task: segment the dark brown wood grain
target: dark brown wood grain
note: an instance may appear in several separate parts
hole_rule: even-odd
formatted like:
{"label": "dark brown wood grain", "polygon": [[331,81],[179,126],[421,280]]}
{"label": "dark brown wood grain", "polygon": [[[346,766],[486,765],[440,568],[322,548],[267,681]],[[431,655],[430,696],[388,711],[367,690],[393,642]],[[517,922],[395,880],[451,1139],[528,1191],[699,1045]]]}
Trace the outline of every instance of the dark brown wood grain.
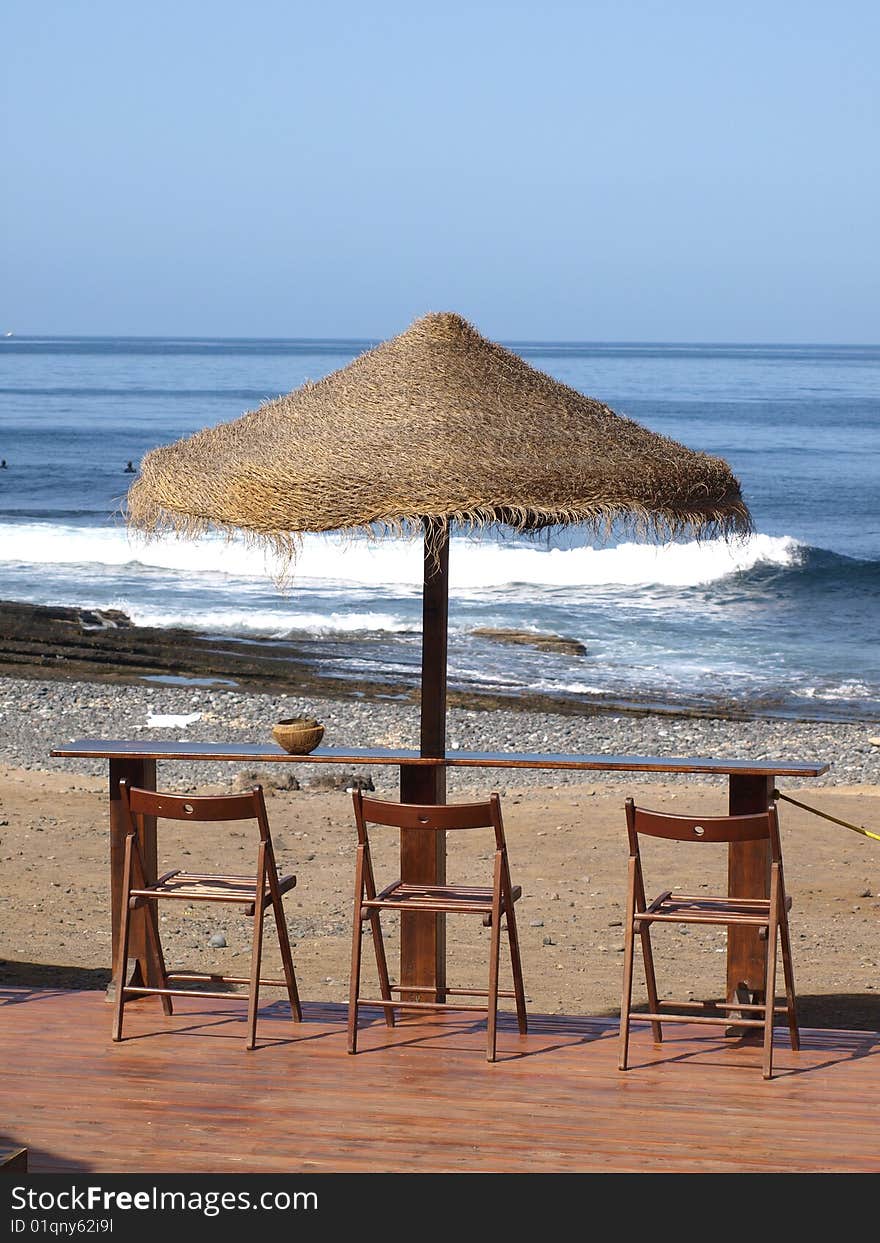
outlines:
{"label": "dark brown wood grain", "polygon": [[262,790],[258,785],[247,793],[226,796],[202,795],[194,799],[189,795],[177,795],[165,792],[156,792],[154,788],[146,790],[132,786],[129,791],[130,808],[133,813],[185,821],[190,819],[196,822],[230,821],[256,818],[255,797]]}
{"label": "dark brown wood grain", "polygon": [[[111,961],[116,967],[120,935],[120,916],[123,888],[123,862],[130,821],[120,794],[120,786],[123,781],[148,789],[156,789],[156,764],[153,758],[128,759],[112,757],[109,766],[110,889],[111,901]],[[146,985],[151,972],[148,956],[150,952],[144,910],[132,912],[125,979],[133,985]],[[158,873],[155,816],[141,816],[138,820],[140,851],[147,883],[154,883]],[[115,984],[111,981],[107,994],[107,1001],[114,1001]]]}
{"label": "dark brown wood grain", "polygon": [[446,750],[447,652],[449,572],[449,528],[441,530],[426,530],[423,552],[422,668],[421,673],[420,754],[424,757],[443,758]]}
{"label": "dark brown wood grain", "polygon": [[740,843],[759,841],[767,842],[768,837],[767,813],[722,817],[714,816],[708,819],[691,816],[660,813],[644,808],[638,808],[638,834],[697,844]]}
{"label": "dark brown wood grain", "polygon": [[[766,941],[760,938],[756,930],[749,928],[731,928],[728,938],[727,973],[727,999],[732,1001],[738,997],[747,1001],[762,1001],[766,966]],[[768,898],[770,891],[770,850],[767,842],[731,844],[728,851],[728,895],[734,897]],[[765,810],[772,800],[775,783],[771,775],[732,773],[729,778],[729,815],[744,815]]]}
{"label": "dark brown wood grain", "polygon": [[[55,746],[50,753],[55,758],[144,758],[176,760],[225,760],[246,763],[310,763],[400,765],[407,768],[432,767],[538,768],[552,770],[638,771],[664,773],[783,776],[808,778],[820,776],[829,771],[829,765],[821,762],[774,759],[763,761],[705,757],[672,757],[577,753],[537,753],[450,751],[443,757],[421,755],[415,750],[379,748],[319,748],[306,755],[290,755],[273,744],[166,742],[135,740],[82,739]],[[410,797],[408,790],[406,801],[430,802],[444,800],[425,797]],[[407,780],[415,775],[407,772]]]}
{"label": "dark brown wood grain", "polygon": [[784,776],[815,777],[828,771],[828,764],[777,759],[764,761],[703,757],[674,757],[604,754],[526,753],[453,751],[447,754],[447,767],[540,768],[551,770],[591,770],[710,774],[756,774]]}
{"label": "dark brown wood grain", "polygon": [[[484,800],[477,802],[458,802],[451,804],[394,803],[366,796],[356,790],[355,795],[366,821],[403,829],[430,830],[434,832],[462,830],[491,826],[488,809],[492,804]],[[378,820],[371,821],[374,814]]]}
{"label": "dark brown wood grain", "polygon": [[[401,916],[400,983],[409,987],[427,984],[432,987],[412,991],[413,999],[443,1001],[446,984],[446,916],[405,911]],[[443,838],[429,830],[407,829],[400,832],[400,861],[401,875],[414,883],[446,883],[446,844]],[[446,803],[446,769],[441,766],[436,767],[402,764],[400,770],[400,798],[405,803]]]}
{"label": "dark brown wood grain", "polygon": [[409,765],[434,767],[444,765],[442,759],[421,756],[415,750],[378,748],[319,748],[305,755],[290,754],[272,742],[258,743],[224,742],[169,742],[110,739],[80,739],[56,746],[49,754],[56,758],[101,758],[212,761],[225,761],[247,763],[305,763],[356,764],[366,762],[379,765]]}

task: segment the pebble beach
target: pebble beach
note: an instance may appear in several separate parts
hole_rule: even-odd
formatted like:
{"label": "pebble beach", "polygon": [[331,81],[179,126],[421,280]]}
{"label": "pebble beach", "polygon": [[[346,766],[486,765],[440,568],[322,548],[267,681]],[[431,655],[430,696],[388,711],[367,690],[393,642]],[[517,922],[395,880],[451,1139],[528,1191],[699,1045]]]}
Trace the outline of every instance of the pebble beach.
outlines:
{"label": "pebble beach", "polygon": [[[286,716],[315,715],[325,724],[325,747],[414,747],[418,745],[418,709],[410,703],[352,698],[320,699],[192,687],[165,687],[7,678],[0,680],[0,762],[28,769],[104,774],[104,761],[50,759],[51,747],[78,738],[265,742],[271,750],[271,725]],[[809,785],[880,785],[880,737],[878,723],[792,721],[779,718],[736,720],[658,715],[568,714],[503,709],[469,710],[451,708],[447,717],[449,749],[717,757],[762,760],[773,758],[829,763],[829,772]],[[238,775],[230,763],[163,764],[163,774],[169,782],[234,782]],[[594,783],[604,774],[517,770],[516,786]],[[486,770],[450,771],[450,789],[486,787]],[[296,777],[303,785],[327,779],[328,767],[297,762]],[[150,726],[151,717],[193,717],[186,726]],[[626,776],[633,783],[651,782],[651,775],[634,772]],[[669,779],[687,783],[688,776]]]}

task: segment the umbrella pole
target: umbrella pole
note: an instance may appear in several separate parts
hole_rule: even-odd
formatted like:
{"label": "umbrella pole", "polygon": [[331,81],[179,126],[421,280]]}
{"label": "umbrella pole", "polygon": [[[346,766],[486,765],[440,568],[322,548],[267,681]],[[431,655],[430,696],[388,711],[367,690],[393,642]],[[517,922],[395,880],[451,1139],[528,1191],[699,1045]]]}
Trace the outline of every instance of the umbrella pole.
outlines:
{"label": "umbrella pole", "polygon": [[[423,631],[421,696],[420,755],[440,758],[445,756],[447,663],[449,530],[433,531],[426,527],[424,545]],[[400,983],[407,1000],[445,1001],[445,916],[403,912],[401,926]],[[401,835],[401,877],[404,882],[419,884],[444,884],[446,876],[445,835],[431,830],[402,830]],[[401,765],[400,801],[415,803],[446,803],[446,766]]]}

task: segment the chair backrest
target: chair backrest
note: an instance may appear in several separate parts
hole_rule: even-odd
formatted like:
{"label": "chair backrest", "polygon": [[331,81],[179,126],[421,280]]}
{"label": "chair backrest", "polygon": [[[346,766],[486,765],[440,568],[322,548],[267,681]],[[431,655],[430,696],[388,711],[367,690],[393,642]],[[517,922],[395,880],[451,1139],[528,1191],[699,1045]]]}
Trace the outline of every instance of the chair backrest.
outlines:
{"label": "chair backrest", "polygon": [[251,790],[238,795],[220,796],[196,796],[159,792],[131,786],[128,781],[121,781],[120,786],[121,797],[130,817],[138,814],[181,821],[204,822],[256,819],[260,827],[261,840],[269,839],[269,827],[262,787],[258,784]]}
{"label": "chair backrest", "polygon": [[495,831],[496,849],[505,850],[505,841],[499,794],[493,793],[487,801],[459,804],[428,805],[398,803],[364,797],[361,790],[357,789],[352,792],[359,843],[367,844],[367,824],[410,829],[439,831],[491,828]]}
{"label": "chair backrest", "polygon": [[737,843],[769,840],[773,862],[781,862],[781,852],[776,804],[771,802],[766,811],[744,815],[705,817],[673,815],[653,811],[635,806],[631,798],[626,800],[627,825],[631,855],[639,856],[638,837],[642,835],[681,842],[718,843]]}

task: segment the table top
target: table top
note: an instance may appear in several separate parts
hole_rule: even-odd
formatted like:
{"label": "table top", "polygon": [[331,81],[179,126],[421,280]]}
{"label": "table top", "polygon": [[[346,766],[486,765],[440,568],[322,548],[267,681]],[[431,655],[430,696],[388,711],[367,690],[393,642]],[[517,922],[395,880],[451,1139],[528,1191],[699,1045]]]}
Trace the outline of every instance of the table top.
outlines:
{"label": "table top", "polygon": [[492,752],[452,750],[443,757],[426,757],[413,750],[381,748],[319,748],[305,755],[291,755],[275,744],[230,742],[203,743],[180,741],[81,739],[54,747],[50,753],[55,758],[89,758],[209,761],[213,760],[254,763],[301,763],[399,765],[462,767],[534,768],[557,770],[592,770],[775,776],[816,777],[828,772],[829,764],[810,761],[793,761],[777,758],[746,760],[721,757],[671,757],[588,754]]}

